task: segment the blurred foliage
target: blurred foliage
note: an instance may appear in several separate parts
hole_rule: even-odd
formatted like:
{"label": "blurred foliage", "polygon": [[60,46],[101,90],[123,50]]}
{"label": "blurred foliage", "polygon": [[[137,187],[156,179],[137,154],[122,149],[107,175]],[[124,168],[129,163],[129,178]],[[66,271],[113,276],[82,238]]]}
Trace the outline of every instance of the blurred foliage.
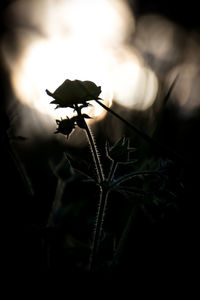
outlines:
{"label": "blurred foliage", "polygon": [[[112,270],[109,266],[112,262],[116,251],[120,251],[120,258],[117,262],[118,267],[121,267],[120,262],[126,254],[123,249],[116,250],[122,236],[131,247],[134,243],[134,236],[131,235],[132,227],[137,226],[138,218],[140,214],[139,224],[142,219],[144,223],[138,231],[145,228],[144,224],[164,226],[169,223],[180,211],[180,202],[184,191],[181,171],[173,161],[169,160],[162,161],[156,159],[147,159],[137,163],[137,170],[141,171],[141,175],[132,178],[111,192],[109,196],[107,209],[104,222],[103,235],[100,251],[101,255],[99,269]],[[59,164],[58,181],[63,179],[63,174],[70,174],[65,179],[66,183],[60,204],[54,212],[54,221],[48,230],[51,229],[53,235],[50,240],[45,240],[48,246],[49,268],[72,272],[87,272],[88,263],[88,259],[90,252],[90,246],[95,220],[96,208],[98,201],[98,187],[93,179],[89,175],[90,172],[86,161],[81,157],[75,159],[77,160],[70,159],[71,163],[68,164],[65,157],[65,164]],[[136,169],[136,165],[126,165],[119,169],[117,175],[119,177],[129,173]],[[128,234],[123,232],[131,215],[133,215]],[[142,175],[144,170],[157,172],[153,174]],[[69,166],[69,171],[65,172],[67,163]],[[135,257],[128,257],[134,261]],[[123,234],[127,234],[126,238]],[[62,260],[60,256],[62,252]]]}

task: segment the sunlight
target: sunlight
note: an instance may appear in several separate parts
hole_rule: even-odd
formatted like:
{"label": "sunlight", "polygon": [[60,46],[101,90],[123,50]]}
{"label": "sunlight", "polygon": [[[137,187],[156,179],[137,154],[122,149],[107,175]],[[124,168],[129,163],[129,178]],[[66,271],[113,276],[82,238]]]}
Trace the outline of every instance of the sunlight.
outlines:
{"label": "sunlight", "polygon": [[121,51],[116,63],[113,68],[112,79],[112,84],[114,93],[114,97],[115,101],[124,106],[128,108],[136,109],[140,110],[144,110],[153,104],[158,90],[158,81],[156,75],[147,67],[143,64],[141,58],[133,50],[126,47]]}
{"label": "sunlight", "polygon": [[[9,65],[11,72],[11,79],[16,96],[24,103],[55,118],[64,117],[73,113],[71,109],[54,109],[55,105],[49,105],[51,100],[45,93],[46,88],[53,92],[65,79],[91,80],[103,88],[101,97],[106,105],[111,105],[112,99],[129,108],[145,109],[152,104],[155,99],[158,87],[157,80],[153,72],[144,66],[141,59],[127,44],[127,40],[134,32],[135,27],[134,18],[126,2],[121,0],[84,0],[68,0],[50,1],[44,0],[42,6],[39,0],[30,0],[28,6],[26,1],[20,0],[10,6],[10,14],[15,16],[15,22],[21,22],[24,15],[25,21],[30,22],[33,27],[38,26],[42,34],[38,35],[30,31],[27,44],[23,39],[22,33],[19,40],[21,45],[25,45],[20,55],[16,57],[13,63]],[[102,107],[93,102],[92,115],[96,117],[103,117],[105,113]],[[8,62],[8,51],[4,50]]]}
{"label": "sunlight", "polygon": [[[47,88],[53,91],[67,78],[73,79],[86,80],[91,77],[94,82],[103,87],[101,95],[107,105],[111,103],[112,95],[111,91],[107,86],[107,81],[105,69],[105,61],[106,57],[104,54],[104,62],[100,61],[102,57],[99,53],[99,48],[96,51],[88,52],[87,47],[82,49],[81,53],[78,53],[78,46],[75,41],[67,43],[66,41],[53,39],[48,41],[44,40],[32,44],[30,48],[22,58],[22,59],[13,71],[12,76],[13,87],[19,99],[37,109],[43,112],[48,113],[54,117],[66,117],[66,113],[69,116],[74,113],[71,109],[59,109],[55,110],[55,105],[49,105],[51,99],[46,95],[45,90]],[[96,116],[103,115],[103,109],[98,105],[93,103],[92,113]],[[98,54],[100,59],[97,60]],[[87,64],[89,60],[91,64]],[[57,54],[55,60],[55,54]]]}

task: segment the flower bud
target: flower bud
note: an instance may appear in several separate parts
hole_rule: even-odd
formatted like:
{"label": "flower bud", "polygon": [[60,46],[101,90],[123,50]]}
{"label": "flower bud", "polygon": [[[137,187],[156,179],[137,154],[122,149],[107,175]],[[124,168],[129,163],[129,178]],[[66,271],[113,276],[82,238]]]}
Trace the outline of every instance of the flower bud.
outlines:
{"label": "flower bud", "polygon": [[58,123],[58,128],[57,128],[55,133],[61,133],[67,136],[67,139],[75,127],[75,118],[73,117],[74,118],[69,118],[62,120],[63,119],[59,120],[56,120],[57,125]]}

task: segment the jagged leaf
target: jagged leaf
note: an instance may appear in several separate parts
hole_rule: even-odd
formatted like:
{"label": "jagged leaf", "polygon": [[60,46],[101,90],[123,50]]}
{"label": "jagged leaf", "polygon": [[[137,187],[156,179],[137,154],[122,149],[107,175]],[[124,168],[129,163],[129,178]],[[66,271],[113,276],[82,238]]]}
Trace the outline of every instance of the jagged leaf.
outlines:
{"label": "jagged leaf", "polygon": [[[123,137],[117,141],[114,145],[110,146],[108,142],[106,144],[106,153],[108,158],[116,162],[120,163],[124,163],[131,162],[129,159],[130,152],[133,152],[137,150],[134,148],[129,147],[129,144],[130,142],[128,138]],[[132,162],[133,164],[133,161]]]}

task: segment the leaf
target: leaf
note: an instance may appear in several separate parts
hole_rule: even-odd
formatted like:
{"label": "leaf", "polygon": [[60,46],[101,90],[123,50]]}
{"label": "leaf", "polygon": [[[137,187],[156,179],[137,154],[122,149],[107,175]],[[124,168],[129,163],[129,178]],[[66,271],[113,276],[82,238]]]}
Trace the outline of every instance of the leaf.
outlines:
{"label": "leaf", "polygon": [[79,176],[87,178],[88,180],[92,180],[93,182],[93,178],[92,178],[88,175],[89,171],[89,167],[87,162],[82,159],[75,157],[69,156],[71,155],[66,154],[67,157],[70,163],[73,168],[74,172],[78,175],[79,173]]}
{"label": "leaf", "polygon": [[68,155],[64,155],[60,163],[55,166],[51,160],[50,162],[50,166],[53,171],[53,172],[56,176],[57,177],[62,179],[63,180],[70,180],[75,177],[75,173],[73,168],[67,156]]}
{"label": "leaf", "polygon": [[130,142],[128,138],[123,137],[117,141],[113,146],[109,146],[109,144],[107,141],[106,146],[106,152],[107,156],[109,159],[119,163],[129,163],[129,162],[133,163],[133,159],[132,161],[129,160],[129,156],[130,152],[133,152],[137,150],[134,148],[130,148],[129,145]]}

